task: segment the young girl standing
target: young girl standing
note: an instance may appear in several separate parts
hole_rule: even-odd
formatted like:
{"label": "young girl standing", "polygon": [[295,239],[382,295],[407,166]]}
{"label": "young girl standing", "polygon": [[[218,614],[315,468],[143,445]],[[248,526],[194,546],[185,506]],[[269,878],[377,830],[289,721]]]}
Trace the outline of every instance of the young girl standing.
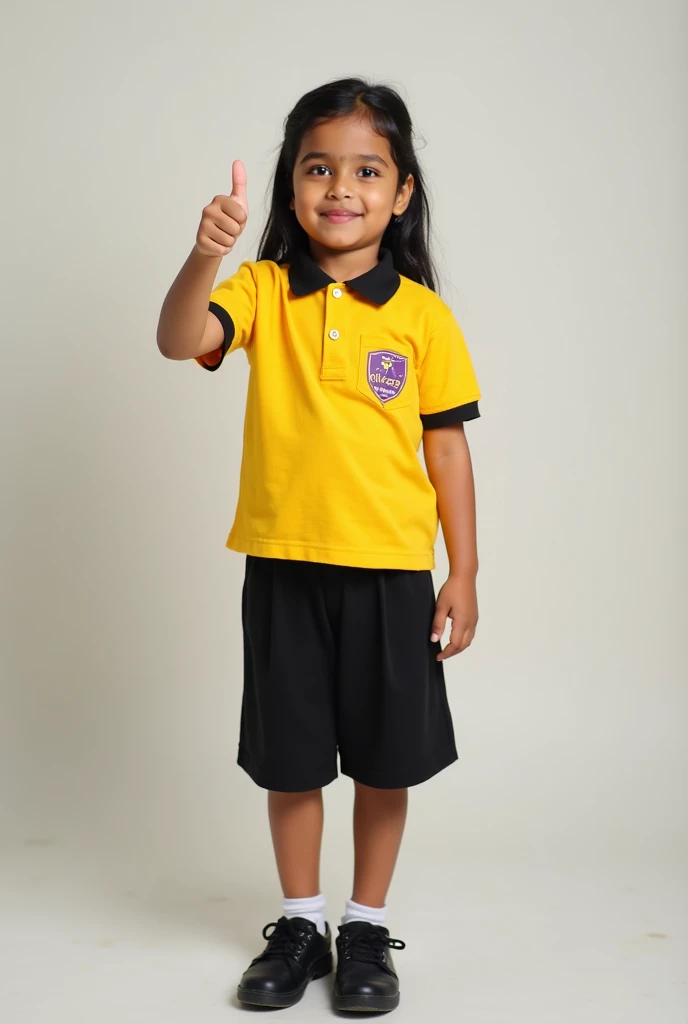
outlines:
{"label": "young girl standing", "polygon": [[[243,593],[244,681],[238,763],[268,795],[269,819],[284,902],[280,919],[263,930],[268,945],[244,972],[237,993],[243,1003],[286,1008],[300,999],[309,981],[332,971],[332,940],[319,878],[323,814],[322,788],[337,778],[337,762],[355,784],[353,891],[338,929],[335,1007],[342,1010],[392,1011],[399,1003],[399,982],[389,950],[405,947],[386,930],[386,899],[404,829],[408,792],[458,759],[441,663],[470,645],[477,625],[475,503],[471,464],[463,423],[478,416],[479,389],[461,329],[436,293],[429,249],[428,205],[407,108],[395,90],[349,78],[311,91],[298,102],[288,117],[274,179],[271,209],[257,257],[213,289],[218,268],[247,222],[246,171],[235,161],[231,196],[218,196],[204,209],[195,246],[163,302],[157,344],[168,359],[192,359],[215,372],[228,352],[243,348],[250,365],[239,502],[227,547],[247,555]],[[431,575],[439,515],[449,556],[450,574],[436,599]],[[450,641],[440,648],[448,618],[452,621]],[[417,455],[422,439],[427,476]]]}

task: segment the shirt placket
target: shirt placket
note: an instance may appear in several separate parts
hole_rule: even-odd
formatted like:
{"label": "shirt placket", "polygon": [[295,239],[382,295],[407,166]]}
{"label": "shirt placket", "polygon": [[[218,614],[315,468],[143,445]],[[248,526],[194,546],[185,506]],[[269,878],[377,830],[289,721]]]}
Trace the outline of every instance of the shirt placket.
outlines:
{"label": "shirt placket", "polygon": [[347,292],[344,285],[336,283],[328,286],[326,296],[322,351],[321,380],[345,380],[347,375],[347,362],[346,355],[350,340],[351,297]]}

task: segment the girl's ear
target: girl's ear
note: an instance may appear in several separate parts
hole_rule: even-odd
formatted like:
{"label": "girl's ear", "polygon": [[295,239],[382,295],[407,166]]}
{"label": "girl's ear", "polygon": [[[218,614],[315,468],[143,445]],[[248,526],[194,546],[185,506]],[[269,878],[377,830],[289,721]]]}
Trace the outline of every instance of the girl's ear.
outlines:
{"label": "girl's ear", "polygon": [[290,210],[294,211],[295,209],[295,199],[293,194],[289,204],[289,206]]}
{"label": "girl's ear", "polygon": [[401,186],[398,191],[393,211],[394,216],[399,216],[405,212],[410,202],[413,193],[415,181],[413,177],[410,173],[406,180]]}

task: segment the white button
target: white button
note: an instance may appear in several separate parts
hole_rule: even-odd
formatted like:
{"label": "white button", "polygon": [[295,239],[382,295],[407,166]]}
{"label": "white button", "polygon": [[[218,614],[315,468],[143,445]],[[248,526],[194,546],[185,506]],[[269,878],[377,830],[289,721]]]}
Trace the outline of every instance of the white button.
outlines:
{"label": "white button", "polygon": [[336,329],[332,329],[329,333],[329,338],[333,340],[337,340],[340,336],[340,332]]}
{"label": "white button", "polygon": [[339,288],[334,288],[332,292],[332,296],[337,299],[341,297],[342,295],[342,290]]}

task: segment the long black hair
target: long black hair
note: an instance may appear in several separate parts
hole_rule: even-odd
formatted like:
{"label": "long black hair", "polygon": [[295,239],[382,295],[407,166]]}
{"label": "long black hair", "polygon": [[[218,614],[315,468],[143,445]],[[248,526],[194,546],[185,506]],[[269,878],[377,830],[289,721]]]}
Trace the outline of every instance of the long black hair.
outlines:
{"label": "long black hair", "polygon": [[436,273],[430,250],[430,226],[429,207],[423,176],[415,150],[412,121],[404,101],[392,87],[372,84],[360,78],[348,78],[325,84],[303,95],[284,122],[284,137],[274,174],[270,212],[259,245],[258,258],[288,264],[299,250],[308,249],[308,237],[290,207],[293,191],[293,173],[297,156],[304,134],[316,124],[358,112],[368,118],[374,131],[386,138],[399,173],[400,186],[411,173],[415,183],[408,209],[398,218],[392,218],[380,244],[391,251],[395,269],[407,277],[436,291]]}

